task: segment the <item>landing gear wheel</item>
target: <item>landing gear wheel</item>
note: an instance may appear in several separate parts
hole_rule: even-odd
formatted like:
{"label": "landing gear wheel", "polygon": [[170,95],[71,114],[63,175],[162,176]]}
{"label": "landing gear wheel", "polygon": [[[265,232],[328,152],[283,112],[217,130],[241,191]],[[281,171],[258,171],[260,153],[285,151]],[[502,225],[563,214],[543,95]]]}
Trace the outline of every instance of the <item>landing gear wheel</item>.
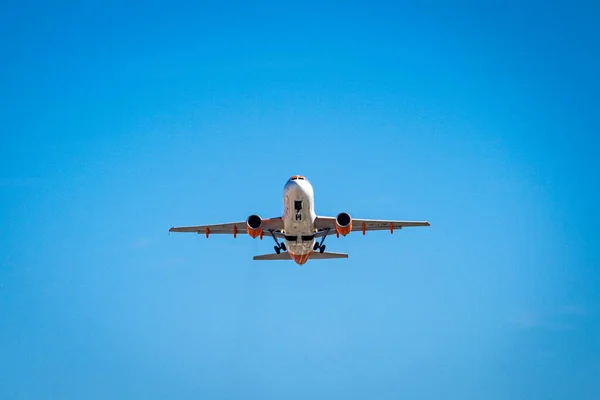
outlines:
{"label": "landing gear wheel", "polygon": [[279,243],[278,239],[277,241],[277,237],[274,233],[274,230],[270,229],[269,231],[274,240],[276,244],[276,246],[274,246],[275,252],[278,254],[280,254],[281,250],[286,251],[287,249],[284,243]]}
{"label": "landing gear wheel", "polygon": [[322,235],[320,243],[315,243],[313,250],[313,251],[317,251],[315,250],[319,249],[321,254],[322,253],[323,253],[325,249],[324,241],[329,231],[329,229],[327,229],[323,235]]}

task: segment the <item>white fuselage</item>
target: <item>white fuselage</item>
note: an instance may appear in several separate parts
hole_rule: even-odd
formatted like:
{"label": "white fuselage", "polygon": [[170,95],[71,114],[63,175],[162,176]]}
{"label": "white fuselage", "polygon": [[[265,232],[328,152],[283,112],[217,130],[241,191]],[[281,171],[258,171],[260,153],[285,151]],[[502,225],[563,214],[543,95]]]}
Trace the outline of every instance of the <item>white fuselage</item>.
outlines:
{"label": "white fuselage", "polygon": [[314,225],[316,214],[314,210],[314,192],[312,186],[307,180],[300,179],[290,180],[286,184],[284,188],[284,212],[282,217],[284,226],[285,241],[290,255],[296,262],[301,264],[305,262],[313,251],[315,230]]}

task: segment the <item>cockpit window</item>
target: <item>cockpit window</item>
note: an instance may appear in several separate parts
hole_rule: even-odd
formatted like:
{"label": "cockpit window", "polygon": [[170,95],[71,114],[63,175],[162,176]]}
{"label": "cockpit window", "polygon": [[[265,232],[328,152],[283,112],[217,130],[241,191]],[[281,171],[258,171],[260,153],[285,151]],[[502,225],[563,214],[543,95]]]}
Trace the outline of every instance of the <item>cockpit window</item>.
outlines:
{"label": "cockpit window", "polygon": [[290,180],[306,180],[304,176],[299,175],[295,175],[291,177]]}

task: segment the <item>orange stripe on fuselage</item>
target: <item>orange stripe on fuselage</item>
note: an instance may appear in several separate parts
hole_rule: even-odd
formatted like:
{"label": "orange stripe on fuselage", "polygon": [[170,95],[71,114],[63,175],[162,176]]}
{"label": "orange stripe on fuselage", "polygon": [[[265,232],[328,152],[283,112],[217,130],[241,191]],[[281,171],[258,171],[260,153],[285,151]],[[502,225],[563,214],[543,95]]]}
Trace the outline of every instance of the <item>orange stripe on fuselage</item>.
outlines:
{"label": "orange stripe on fuselage", "polygon": [[312,253],[312,250],[310,253],[299,255],[293,254],[288,252],[288,253],[293,260],[299,265],[301,265],[305,264],[308,260]]}

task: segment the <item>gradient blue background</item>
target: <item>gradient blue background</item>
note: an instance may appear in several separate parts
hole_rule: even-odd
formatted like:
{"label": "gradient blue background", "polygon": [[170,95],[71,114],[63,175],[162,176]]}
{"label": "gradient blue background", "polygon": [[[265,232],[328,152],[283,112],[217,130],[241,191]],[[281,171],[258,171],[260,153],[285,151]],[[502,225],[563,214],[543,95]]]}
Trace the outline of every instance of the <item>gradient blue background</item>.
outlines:
{"label": "gradient blue background", "polygon": [[[590,2],[428,3],[419,7],[406,3],[164,3],[16,2],[3,3],[0,15],[1,90],[0,120],[0,399],[302,399],[306,398],[391,399],[600,399],[599,144],[599,9]],[[328,239],[328,250],[350,252],[349,260],[316,261],[305,264],[253,262],[251,256],[272,251],[272,240],[167,233],[170,226],[243,220],[252,212],[266,217],[281,215],[284,182],[293,174],[305,174],[315,187],[317,213],[331,216],[343,210],[357,217],[429,220],[432,227]]]}

